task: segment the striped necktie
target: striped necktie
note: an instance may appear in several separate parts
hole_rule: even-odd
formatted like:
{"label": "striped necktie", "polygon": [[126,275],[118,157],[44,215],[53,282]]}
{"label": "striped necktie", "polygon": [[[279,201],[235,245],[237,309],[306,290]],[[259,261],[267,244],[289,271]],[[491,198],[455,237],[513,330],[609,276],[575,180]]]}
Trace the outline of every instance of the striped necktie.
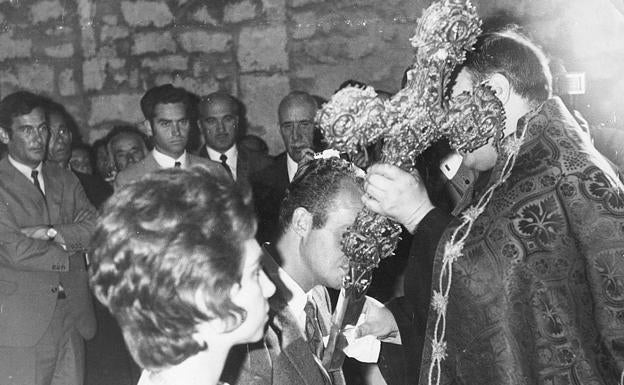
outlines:
{"label": "striped necktie", "polygon": [[322,334],[318,318],[318,310],[316,304],[311,300],[309,298],[304,308],[306,314],[305,329],[305,334],[309,347],[319,360],[322,360],[324,347],[323,345]]}

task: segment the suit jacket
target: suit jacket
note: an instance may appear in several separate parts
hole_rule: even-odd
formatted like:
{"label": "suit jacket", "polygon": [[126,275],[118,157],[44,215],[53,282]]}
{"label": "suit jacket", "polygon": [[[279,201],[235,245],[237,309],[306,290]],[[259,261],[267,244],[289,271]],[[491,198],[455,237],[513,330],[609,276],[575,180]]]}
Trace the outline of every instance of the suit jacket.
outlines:
{"label": "suit jacket", "polygon": [[[243,147],[237,147],[238,151],[236,169],[236,179],[238,183],[248,183],[251,175],[263,169],[271,164],[272,160],[267,156],[260,153],[251,152]],[[197,155],[206,159],[210,159],[220,163],[220,159],[211,159],[205,145],[203,145]]]}
{"label": "suit jacket", "polygon": [[78,178],[88,198],[92,205],[99,209],[102,205],[113,193],[113,189],[111,185],[98,176],[79,172],[74,170],[73,172]]}
{"label": "suit jacket", "polygon": [[[258,343],[237,346],[233,348],[226,365],[222,379],[230,384],[319,385],[345,385],[345,380],[342,371],[327,373],[316,360],[294,316],[287,307],[288,300],[291,296],[290,292],[284,285],[279,277],[277,264],[267,251],[263,257],[263,267],[276,286],[276,293],[269,299],[270,309],[270,317],[264,339]],[[330,308],[329,296],[326,287],[318,286],[312,290],[312,296],[317,305],[319,313],[319,321],[323,335],[329,335],[331,313]],[[269,247],[264,250],[275,252]]]}
{"label": "suit jacket", "polygon": [[274,241],[277,237],[277,230],[280,206],[290,182],[288,176],[286,151],[276,157],[268,166],[251,176],[251,185],[255,203],[256,213],[258,217],[258,231],[256,237],[260,243]]}
{"label": "suit jacket", "polygon": [[[70,302],[68,318],[78,329],[85,338],[90,338],[95,333],[95,319],[87,285],[87,275],[83,265],[81,271],[69,271],[69,254],[76,252],[81,253],[87,249],[95,224],[95,210],[88,200],[76,176],[69,171],[50,164],[43,164],[42,173],[46,194],[45,199],[31,181],[18,171],[5,157],[0,162],[0,346],[34,346],[47,329],[56,305],[58,285],[61,281],[67,294],[66,301]],[[55,242],[38,240],[27,237],[21,233],[20,228],[53,224],[66,242],[67,252]]]}
{"label": "suit jacket", "polygon": [[[116,190],[138,179],[151,172],[161,169],[160,165],[158,164],[153,155],[153,152],[150,152],[139,162],[128,167],[119,173],[116,178],[114,184],[115,190]],[[202,164],[217,175],[226,177],[227,175],[220,163],[198,157],[187,152],[187,166],[189,167],[198,164]]]}

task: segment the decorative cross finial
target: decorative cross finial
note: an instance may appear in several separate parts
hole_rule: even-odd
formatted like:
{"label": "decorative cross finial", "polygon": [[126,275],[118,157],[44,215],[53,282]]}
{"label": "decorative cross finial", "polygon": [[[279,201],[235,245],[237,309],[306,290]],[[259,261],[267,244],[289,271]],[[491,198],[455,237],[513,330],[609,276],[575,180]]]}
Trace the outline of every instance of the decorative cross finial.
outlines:
{"label": "decorative cross finial", "polygon": [[[446,136],[454,148],[468,150],[476,149],[496,133],[500,133],[504,123],[502,107],[491,90],[483,86],[477,87],[472,94],[464,93],[453,99],[446,98],[451,75],[454,68],[465,60],[466,52],[471,49],[480,33],[481,22],[469,1],[444,0],[435,2],[424,11],[417,24],[415,35],[409,40],[416,51],[414,62],[408,71],[406,86],[388,100],[379,99],[372,87],[361,88],[347,87],[336,93],[317,114],[317,119],[330,146],[342,152],[354,154],[371,143],[383,140],[382,162],[396,165],[411,173],[415,170],[417,156],[434,142]],[[343,250],[358,273],[346,278],[345,285],[360,285],[364,291],[368,285],[361,285],[359,279],[366,276],[365,271],[376,267],[380,260],[392,254],[398,242],[401,230],[399,225],[364,208],[343,237]]]}

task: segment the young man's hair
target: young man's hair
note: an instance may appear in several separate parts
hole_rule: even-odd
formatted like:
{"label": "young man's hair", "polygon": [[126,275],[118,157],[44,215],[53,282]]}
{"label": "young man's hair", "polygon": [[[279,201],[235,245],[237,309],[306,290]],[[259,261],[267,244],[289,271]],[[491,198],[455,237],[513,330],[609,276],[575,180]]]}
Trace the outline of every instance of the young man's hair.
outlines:
{"label": "young man's hair", "polygon": [[170,84],[166,84],[154,87],[148,90],[141,99],[140,102],[141,109],[144,116],[151,123],[155,115],[155,109],[157,104],[169,104],[180,103],[184,104],[187,114],[191,119],[192,111],[192,98],[190,93],[183,88],[175,87]]}
{"label": "young man's hair", "polygon": [[244,254],[244,243],[255,235],[256,225],[250,194],[241,190],[230,180],[213,174],[200,164],[186,170],[175,168],[160,170],[124,187],[107,201],[93,237],[94,254],[91,269],[91,284],[98,299],[107,306],[120,325],[131,354],[141,367],[154,370],[179,363],[201,351],[210,348],[197,342],[193,337],[199,323],[215,319],[223,319],[229,331],[235,329],[246,317],[245,311],[233,303],[229,297],[232,287],[240,283]]}
{"label": "young man's hair", "polygon": [[472,75],[475,84],[485,81],[491,75],[498,73],[506,77],[515,91],[530,103],[540,103],[552,96],[552,77],[546,56],[539,47],[518,31],[517,27],[510,26],[499,31],[483,33],[478,39],[473,51],[469,52],[463,66]]}
{"label": "young man's hair", "polygon": [[321,228],[326,224],[330,210],[332,210],[338,194],[346,188],[363,189],[363,178],[358,176],[354,165],[340,158],[313,159],[300,166],[287,190],[280,207],[279,220],[279,233],[283,234],[290,225],[294,211],[299,207],[304,208],[313,215],[312,227],[316,229]]}
{"label": "young man's hair", "polygon": [[28,114],[36,108],[41,108],[45,111],[45,107],[47,102],[45,98],[28,91],[18,91],[8,95],[0,101],[0,125],[7,133],[11,138],[12,134],[12,130],[13,118]]}

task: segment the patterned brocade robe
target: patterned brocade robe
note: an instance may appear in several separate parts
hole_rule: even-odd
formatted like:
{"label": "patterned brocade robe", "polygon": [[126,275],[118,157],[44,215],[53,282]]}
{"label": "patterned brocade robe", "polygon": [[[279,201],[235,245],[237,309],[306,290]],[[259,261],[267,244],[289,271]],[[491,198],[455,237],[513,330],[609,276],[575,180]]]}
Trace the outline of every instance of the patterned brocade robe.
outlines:
{"label": "patterned brocade robe", "polygon": [[[624,193],[621,177],[587,140],[576,122],[558,98],[547,100],[528,122],[527,133],[511,175],[495,192],[491,201],[472,229],[460,258],[455,262],[447,315],[447,358],[443,362],[442,384],[518,385],[617,384],[624,366]],[[431,340],[436,313],[433,309],[429,314],[420,383],[426,385],[431,353]],[[449,226],[437,248],[433,279],[436,290],[441,266],[444,244],[454,226]],[[500,175],[501,164],[496,165],[487,185],[491,185]],[[485,188],[474,195],[477,199]]]}

